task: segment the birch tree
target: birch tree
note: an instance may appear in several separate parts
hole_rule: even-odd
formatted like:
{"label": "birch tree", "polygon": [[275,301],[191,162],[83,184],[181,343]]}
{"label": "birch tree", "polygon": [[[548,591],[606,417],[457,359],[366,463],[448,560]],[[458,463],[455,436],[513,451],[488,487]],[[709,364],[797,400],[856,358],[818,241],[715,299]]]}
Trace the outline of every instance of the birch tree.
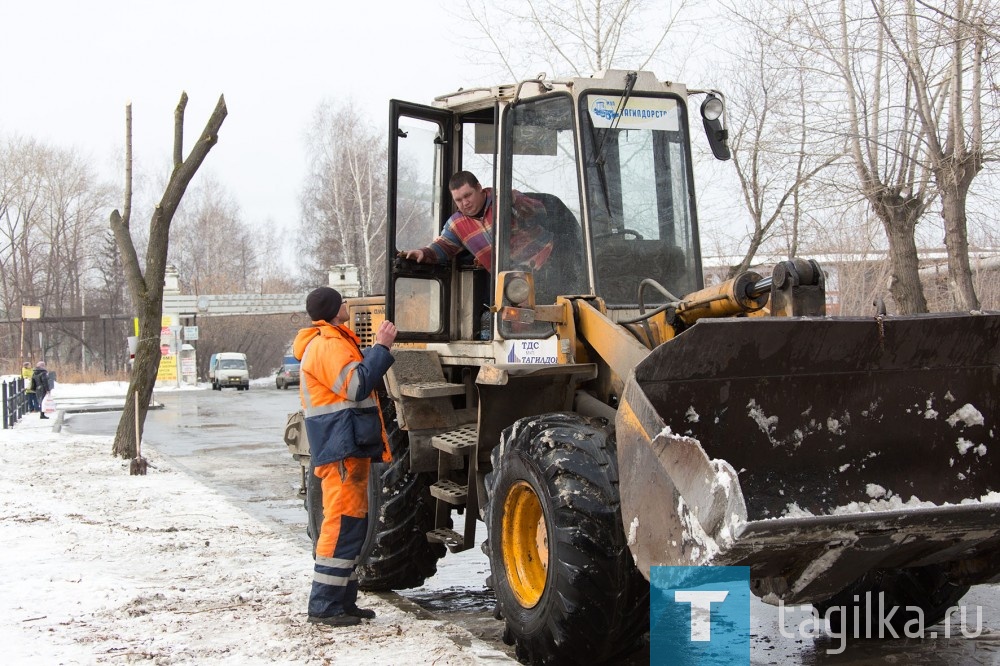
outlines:
{"label": "birch tree", "polygon": [[465,0],[466,11],[477,35],[472,47],[481,49],[511,77],[522,78],[529,75],[529,69],[544,61],[554,75],[588,76],[599,70],[611,68],[645,69],[668,44],[668,34],[677,29],[689,0],[671,0],[656,2],[649,0],[520,0],[513,2],[488,2],[484,0]]}
{"label": "birch tree", "polygon": [[307,138],[310,155],[310,169],[302,196],[302,226],[299,236],[299,250],[307,277],[314,285],[327,283],[327,268],[334,264],[352,264],[358,267],[363,294],[383,293],[385,280],[386,166],[388,157],[384,131],[367,124],[361,113],[349,102],[339,106],[324,103],[317,110]]}
{"label": "birch tree", "polygon": [[[813,81],[804,67],[783,67],[770,39],[758,31],[744,31],[746,36],[739,51],[740,57],[730,73],[727,100],[733,166],[740,184],[743,206],[749,215],[750,227],[742,244],[743,258],[739,264],[730,268],[729,277],[749,270],[758,251],[772,239],[784,238],[785,254],[791,259],[798,253],[802,218],[809,213],[811,207],[803,205],[803,193],[817,175],[844,156],[843,142],[815,132],[811,125],[809,103]],[[815,196],[810,204],[816,206]]]}
{"label": "birch tree", "polygon": [[171,261],[177,268],[184,288],[195,294],[220,294],[253,292],[258,290],[258,276],[268,248],[257,241],[256,234],[246,222],[236,201],[215,177],[199,178],[199,184],[191,188],[177,214],[171,234],[172,238],[170,253]]}
{"label": "birch tree", "polygon": [[21,305],[39,305],[48,322],[35,324],[45,330],[46,346],[55,360],[62,362],[83,358],[87,344],[79,323],[64,320],[83,314],[85,292],[94,284],[99,246],[101,219],[110,201],[110,189],[99,181],[89,161],[73,150],[50,147],[33,139],[14,137],[0,145],[0,310],[14,316],[19,316]]}
{"label": "birch tree", "polygon": [[162,317],[163,287],[169,246],[170,228],[174,215],[189,184],[211,149],[217,143],[219,130],[228,113],[224,98],[220,97],[200,136],[187,157],[183,157],[184,114],[188,98],[183,92],[174,113],[173,167],[161,199],[152,212],[144,266],[140,263],[131,232],[132,184],[132,120],[131,103],[126,106],[124,202],[122,212],[115,208],[110,215],[110,225],[120,252],[132,301],[137,311],[139,323],[139,337],[126,403],[115,435],[112,452],[116,457],[131,458],[136,455],[136,438],[141,438],[146,413],[153,390],[161,356],[159,344]]}

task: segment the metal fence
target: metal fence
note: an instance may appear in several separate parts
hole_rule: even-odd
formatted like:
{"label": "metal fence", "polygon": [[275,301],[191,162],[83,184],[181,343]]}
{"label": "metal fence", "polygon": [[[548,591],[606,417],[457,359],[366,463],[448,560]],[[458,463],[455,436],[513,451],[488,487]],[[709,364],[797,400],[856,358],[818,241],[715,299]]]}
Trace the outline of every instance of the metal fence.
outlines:
{"label": "metal fence", "polygon": [[2,381],[2,412],[3,430],[13,427],[28,410],[28,402],[25,390],[25,381],[23,378]]}

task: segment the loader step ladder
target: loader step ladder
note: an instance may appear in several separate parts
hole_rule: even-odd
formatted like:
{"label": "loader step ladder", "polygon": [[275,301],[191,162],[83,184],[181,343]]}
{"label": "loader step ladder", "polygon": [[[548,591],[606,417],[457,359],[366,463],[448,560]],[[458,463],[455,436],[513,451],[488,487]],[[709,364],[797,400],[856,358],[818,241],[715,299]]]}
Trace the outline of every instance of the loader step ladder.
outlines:
{"label": "loader step ladder", "polygon": [[[468,424],[476,418],[474,409],[456,409],[454,397],[465,395],[467,405],[473,404],[476,390],[467,383],[452,383],[447,381],[438,353],[430,350],[393,348],[395,362],[386,374],[386,387],[393,399],[398,401],[397,416],[401,427],[430,444],[431,450],[427,452],[426,465],[421,471],[428,471],[433,464],[433,449],[437,449],[437,481],[430,486],[430,493],[436,501],[434,528],[425,535],[429,541],[442,543],[455,553],[475,546],[475,531],[479,510],[476,490],[478,433],[475,425]],[[452,529],[451,518],[455,507],[465,507],[465,525],[458,530]],[[456,475],[459,464],[469,470],[464,486]]]}
{"label": "loader step ladder", "polygon": [[[428,540],[445,544],[451,552],[460,552],[474,547],[476,526],[479,510],[477,497],[475,491],[469,496],[469,486],[476,483],[476,456],[477,430],[475,426],[464,426],[457,429],[431,437],[431,444],[441,452],[439,460],[439,480],[430,486],[431,493],[438,501],[435,525],[436,529],[427,534]],[[450,468],[446,460],[446,456],[461,455],[468,469],[467,485],[461,485],[445,478]],[[450,513],[451,506],[465,506],[463,533],[445,527]]]}
{"label": "loader step ladder", "polygon": [[440,480],[431,485],[430,490],[433,497],[457,506],[465,506],[467,498],[467,487],[449,480]]}

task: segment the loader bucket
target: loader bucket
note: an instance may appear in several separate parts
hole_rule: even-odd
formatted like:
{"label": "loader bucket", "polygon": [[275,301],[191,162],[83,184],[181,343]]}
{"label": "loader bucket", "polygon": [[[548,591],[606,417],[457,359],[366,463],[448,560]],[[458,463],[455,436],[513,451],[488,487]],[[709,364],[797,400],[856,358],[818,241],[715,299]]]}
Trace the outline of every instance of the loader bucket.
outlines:
{"label": "loader bucket", "polygon": [[995,580],[1000,560],[1000,313],[867,318],[742,318],[703,320],[650,353],[635,369],[626,386],[616,420],[623,523],[639,568],[647,574],[649,565],[750,565],[752,579],[770,580],[771,602],[801,603],[826,599],[871,569],[941,565],[965,584]]}

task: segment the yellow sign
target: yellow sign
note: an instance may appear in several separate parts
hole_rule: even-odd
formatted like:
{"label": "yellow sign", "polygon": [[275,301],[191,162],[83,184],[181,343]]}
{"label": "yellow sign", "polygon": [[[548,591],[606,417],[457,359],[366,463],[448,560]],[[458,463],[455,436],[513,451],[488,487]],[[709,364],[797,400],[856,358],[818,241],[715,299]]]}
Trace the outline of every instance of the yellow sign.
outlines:
{"label": "yellow sign", "polygon": [[31,319],[41,319],[41,306],[34,306],[22,305],[22,319],[30,320]]}
{"label": "yellow sign", "polygon": [[162,355],[157,374],[157,381],[177,381],[177,356],[173,354]]}
{"label": "yellow sign", "polygon": [[[173,322],[173,317],[170,315],[163,315],[161,318],[161,331],[165,328],[169,329]],[[138,337],[139,335],[139,319],[137,318],[133,318],[134,328],[134,335]]]}

